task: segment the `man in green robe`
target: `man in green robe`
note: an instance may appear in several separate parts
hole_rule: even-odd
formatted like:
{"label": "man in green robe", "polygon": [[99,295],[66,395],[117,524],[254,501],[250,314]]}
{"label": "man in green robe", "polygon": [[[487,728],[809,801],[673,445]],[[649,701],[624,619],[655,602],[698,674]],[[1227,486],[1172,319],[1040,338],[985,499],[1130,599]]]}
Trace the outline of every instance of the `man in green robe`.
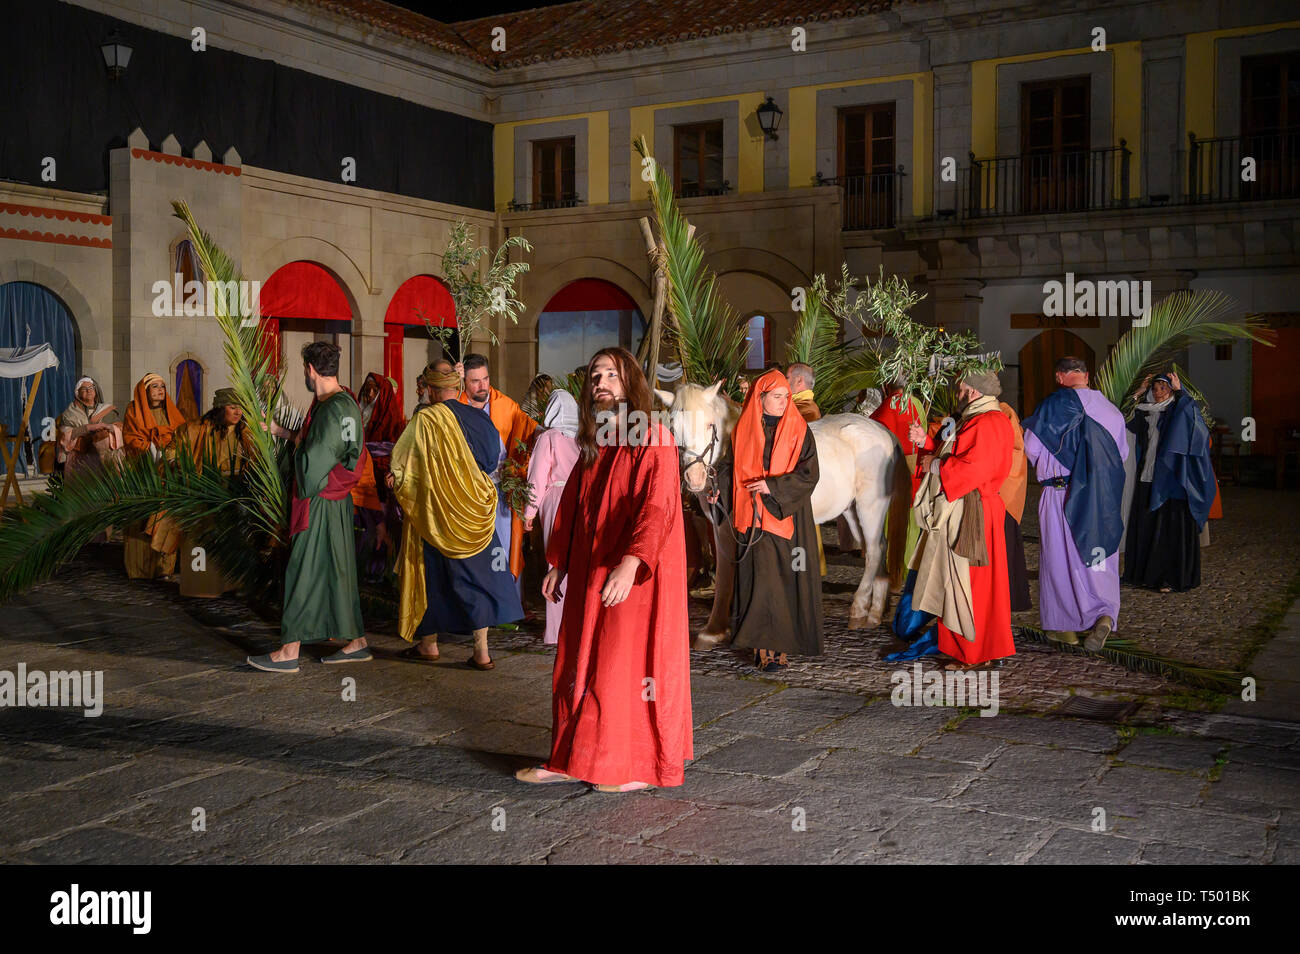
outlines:
{"label": "man in green robe", "polygon": [[282,647],[273,653],[247,658],[252,667],[269,672],[297,672],[300,643],[334,639],[348,640],[346,647],[322,660],[326,663],[362,662],[373,658],[366,643],[360,605],[353,538],[353,503],[350,493],[368,462],[365,452],[360,409],[353,397],[337,380],[340,350],[336,345],[317,341],[303,347],[305,384],[315,398],[301,429],[295,434],[276,427],[276,435],[295,440],[294,483],[290,519],[291,548],[286,573],[281,630]]}

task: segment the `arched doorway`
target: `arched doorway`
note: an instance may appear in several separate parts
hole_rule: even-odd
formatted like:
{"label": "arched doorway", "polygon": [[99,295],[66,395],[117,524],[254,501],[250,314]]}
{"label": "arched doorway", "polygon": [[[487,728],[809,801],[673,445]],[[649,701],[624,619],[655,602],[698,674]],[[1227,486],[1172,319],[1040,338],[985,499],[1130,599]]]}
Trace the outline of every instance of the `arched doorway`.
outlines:
{"label": "arched doorway", "polygon": [[[49,343],[60,361],[58,367],[45,369],[37,390],[29,421],[31,443],[24,441],[20,450],[20,469],[27,474],[37,473],[45,419],[56,420],[73,398],[72,388],[80,372],[79,343],[76,325],[66,304],[48,288],[31,282],[15,281],[0,285],[0,348],[24,348]],[[17,434],[32,377],[20,379],[0,379],[0,418],[9,434]],[[0,460],[0,472],[5,469]]]}
{"label": "arched doorway", "polygon": [[1086,363],[1090,373],[1095,374],[1097,369],[1094,350],[1078,336],[1063,329],[1049,329],[1043,331],[1021,348],[1019,353],[1021,394],[1020,399],[1020,415],[1022,419],[1032,414],[1039,402],[1056,388],[1055,376],[1055,365],[1058,360],[1067,356],[1081,357]]}
{"label": "arched doorway", "polygon": [[746,353],[745,370],[750,371],[762,371],[772,359],[771,350],[771,321],[764,314],[754,314],[743,320],[746,328]]}
{"label": "arched doorway", "polygon": [[[416,380],[427,364],[443,355],[443,346],[431,337],[425,323],[425,319],[438,327],[456,328],[455,304],[445,285],[436,277],[429,275],[417,275],[402,282],[389,303],[385,316],[385,374],[399,384],[398,397],[405,414],[415,405]],[[456,360],[456,337],[452,334],[447,340],[452,360]]]}
{"label": "arched doorway", "polygon": [[314,340],[326,340],[341,347],[339,378],[345,384],[352,380],[351,357],[351,335],[353,316],[346,293],[332,273],[313,261],[296,261],[280,267],[262,284],[259,299],[265,340],[278,368],[286,368],[284,394],[288,401],[304,410],[310,405],[311,397],[302,378],[298,357],[303,346]]}
{"label": "arched doorway", "polygon": [[581,279],[568,284],[552,297],[538,317],[538,371],[556,376],[567,374],[588,361],[593,353],[605,347],[620,346],[636,352],[645,330],[645,320],[632,298],[616,285],[600,279]]}

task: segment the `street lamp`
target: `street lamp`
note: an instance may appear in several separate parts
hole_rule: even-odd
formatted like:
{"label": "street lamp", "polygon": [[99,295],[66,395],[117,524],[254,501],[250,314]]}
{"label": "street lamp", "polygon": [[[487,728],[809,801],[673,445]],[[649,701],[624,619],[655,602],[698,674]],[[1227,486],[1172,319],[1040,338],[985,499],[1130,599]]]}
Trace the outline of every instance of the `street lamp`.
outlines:
{"label": "street lamp", "polygon": [[767,96],[765,102],[755,109],[760,127],[766,136],[774,141],[778,139],[777,132],[783,112],[771,96]]}
{"label": "street lamp", "polygon": [[125,72],[133,51],[120,34],[114,31],[101,45],[101,49],[109,75],[110,79],[119,79]]}

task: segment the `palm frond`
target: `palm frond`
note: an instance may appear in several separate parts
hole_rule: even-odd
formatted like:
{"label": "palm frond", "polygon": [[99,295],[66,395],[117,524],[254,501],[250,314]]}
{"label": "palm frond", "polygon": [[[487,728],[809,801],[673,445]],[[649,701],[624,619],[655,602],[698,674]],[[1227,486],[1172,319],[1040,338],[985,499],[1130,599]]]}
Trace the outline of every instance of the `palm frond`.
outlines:
{"label": "palm frond", "polygon": [[1223,692],[1235,693],[1240,691],[1244,673],[1207,667],[1163,656],[1142,648],[1131,640],[1113,636],[1108,639],[1103,649],[1095,653],[1085,649],[1080,645],[1068,645],[1049,640],[1044,632],[1033,627],[1017,626],[1015,630],[1017,636],[1025,637],[1061,652],[1101,656],[1131,671],[1149,673],[1168,677],[1191,686]]}
{"label": "palm frond", "polygon": [[1197,387],[1182,368],[1176,362],[1171,365],[1171,370],[1176,374],[1183,389],[1195,402],[1203,420],[1212,433],[1218,423],[1213,414],[1209,403],[1203,392]]}
{"label": "palm frond", "polygon": [[[272,535],[280,534],[287,511],[287,488],[276,461],[275,439],[263,426],[274,420],[282,400],[282,378],[272,372],[273,358],[263,345],[261,321],[254,307],[246,314],[238,297],[232,301],[219,294],[213,296],[215,316],[223,336],[223,347],[231,383],[248,420],[254,450],[246,472],[254,502],[251,517],[262,531]],[[175,215],[187,226],[191,241],[208,281],[226,283],[244,281],[236,264],[195,221],[186,203],[177,200],[173,205]]]}
{"label": "palm frond", "polygon": [[[735,312],[721,297],[715,276],[704,264],[704,254],[700,241],[689,233],[690,226],[677,205],[669,177],[662,163],[654,162],[650,194],[664,255],[663,265],[668,279],[664,343],[679,354],[686,381],[706,385],[720,379],[731,383],[744,369],[746,330]],[[648,146],[642,136],[633,145],[643,158],[649,157]]]}
{"label": "palm frond", "polygon": [[1146,324],[1134,326],[1120,338],[1095,377],[1095,387],[1127,415],[1134,403],[1133,392],[1147,375],[1164,370],[1176,353],[1192,344],[1247,340],[1271,344],[1265,325],[1258,316],[1237,314],[1235,301],[1218,291],[1177,291],[1152,306]]}
{"label": "palm frond", "polygon": [[241,293],[242,276],[233,260],[197,225],[185,202],[173,202],[174,214],[184,222],[210,290],[209,302],[221,332],[230,382],[243,408],[252,449],[241,474],[224,476],[210,448],[197,458],[183,434],[177,436],[175,459],[159,465],[147,454],[55,483],[25,506],[7,510],[0,519],[0,601],[48,578],[109,526],[128,527],[161,512],[177,524],[190,542],[197,541],[228,578],[247,589],[273,589],[278,576],[272,557],[285,534],[291,448],[263,428],[273,421],[293,427],[301,415],[283,400],[280,377],[272,371],[272,356],[265,350],[256,306]]}
{"label": "palm frond", "polygon": [[27,505],[6,510],[0,520],[0,602],[51,577],[65,562],[74,558],[84,545],[109,526],[128,527],[162,511],[204,546],[232,580],[243,586],[259,577],[257,554],[266,548],[267,540],[258,540],[253,517],[258,504],[253,487],[246,480],[222,475],[213,454],[197,461],[188,453],[178,453],[175,461],[159,466],[146,454],[127,459],[120,468],[107,466],[60,483]]}

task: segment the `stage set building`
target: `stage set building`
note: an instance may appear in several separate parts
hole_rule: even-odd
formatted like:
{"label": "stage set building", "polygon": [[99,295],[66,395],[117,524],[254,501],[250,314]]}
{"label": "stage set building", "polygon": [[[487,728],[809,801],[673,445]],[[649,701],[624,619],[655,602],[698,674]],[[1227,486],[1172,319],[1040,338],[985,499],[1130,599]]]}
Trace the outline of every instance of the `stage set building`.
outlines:
{"label": "stage set building", "polygon": [[[726,298],[748,328],[752,368],[780,359],[794,319],[792,296],[816,275],[898,273],[926,295],[917,316],[949,329],[972,329],[1007,362],[1005,391],[1025,416],[1052,386],[1051,364],[1065,353],[1099,364],[1145,300],[1181,289],[1219,289],[1277,329],[1277,346],[1193,347],[1185,367],[1225,423],[1255,417],[1258,439],[1243,450],[1273,455],[1300,421],[1300,22],[1290,2],[962,0],[664,3],[594,0],[446,25],[375,0],[81,0],[7,5],[0,49],[6,91],[0,114],[0,348],[51,342],[62,362],[42,383],[32,421],[60,413],[78,375],[91,374],[121,408],[143,373],[162,372],[185,409],[202,412],[226,374],[216,322],[159,293],[160,286],[204,277],[170,204],[179,198],[259,286],[268,339],[288,371],[290,397],[306,406],[296,352],[311,339],[343,345],[343,381],[356,389],[370,370],[394,376],[409,414],[416,375],[440,351],[424,323],[455,324],[440,265],[450,226],[463,218],[488,246],[521,234],[535,245],[518,291],[528,308],[517,325],[501,320],[477,347],[491,355],[495,384],[518,397],[535,372],[567,373],[602,345],[637,346],[651,308],[650,272],[638,219],[650,213],[634,139],[643,136],[670,173]],[[12,431],[19,415],[19,382],[0,382],[0,411]],[[1092,282],[1101,293],[1085,315],[1068,292]],[[1058,281],[1068,312],[1058,315],[1044,286]]]}

